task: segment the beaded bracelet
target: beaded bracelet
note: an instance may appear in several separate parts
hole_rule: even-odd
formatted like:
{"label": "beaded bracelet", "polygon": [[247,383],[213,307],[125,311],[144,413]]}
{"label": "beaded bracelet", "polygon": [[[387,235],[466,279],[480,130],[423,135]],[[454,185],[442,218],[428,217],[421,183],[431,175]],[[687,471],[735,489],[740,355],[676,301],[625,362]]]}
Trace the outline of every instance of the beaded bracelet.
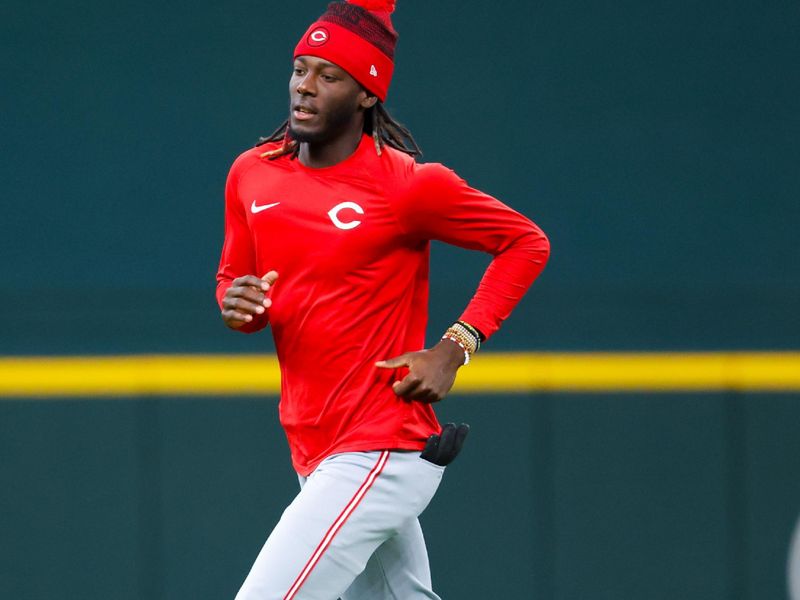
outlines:
{"label": "beaded bracelet", "polygon": [[464,354],[464,361],[461,365],[467,365],[470,361],[470,353],[462,342],[454,336],[450,335],[449,333],[445,333],[442,337],[441,340],[447,339],[455,343],[463,350]]}
{"label": "beaded bracelet", "polygon": [[455,323],[447,329],[446,333],[451,334],[458,338],[465,346],[470,353],[471,354],[475,353],[479,347],[479,338],[472,334],[469,330],[459,323]]}
{"label": "beaded bracelet", "polygon": [[470,324],[464,321],[460,320],[455,323],[464,327],[475,337],[477,345],[477,349],[479,350],[482,343],[483,337],[479,330]]}

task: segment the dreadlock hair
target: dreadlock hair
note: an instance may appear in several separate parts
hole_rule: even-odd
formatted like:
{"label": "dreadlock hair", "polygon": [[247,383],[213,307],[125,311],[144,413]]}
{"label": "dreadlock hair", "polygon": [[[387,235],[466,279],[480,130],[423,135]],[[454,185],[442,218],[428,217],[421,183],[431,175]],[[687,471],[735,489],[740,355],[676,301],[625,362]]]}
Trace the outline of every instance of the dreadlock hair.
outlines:
{"label": "dreadlock hair", "polygon": [[[388,146],[411,156],[421,156],[422,152],[408,129],[403,125],[391,117],[382,102],[378,101],[375,105],[366,111],[364,122],[364,132],[372,136],[377,154],[381,155],[383,146]],[[261,154],[261,158],[272,160],[288,154],[294,160],[299,154],[299,145],[296,140],[292,139],[287,120],[268,136],[260,138],[256,146],[260,146],[267,143],[281,141],[281,145],[274,149]]]}

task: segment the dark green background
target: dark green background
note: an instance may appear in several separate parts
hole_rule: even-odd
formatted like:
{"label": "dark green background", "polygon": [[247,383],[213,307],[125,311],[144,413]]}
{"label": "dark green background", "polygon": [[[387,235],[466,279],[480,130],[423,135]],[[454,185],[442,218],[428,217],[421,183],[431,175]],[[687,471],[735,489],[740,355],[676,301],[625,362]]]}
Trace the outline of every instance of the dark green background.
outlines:
{"label": "dark green background", "polygon": [[[542,599],[760,600],[784,598],[788,542],[800,507],[800,482],[795,465],[800,449],[797,397],[782,395],[729,395],[553,395],[450,398],[439,410],[442,418],[467,420],[474,427],[463,455],[447,471],[439,492],[422,517],[437,588],[443,599],[520,598]],[[272,526],[297,489],[273,401],[211,398],[202,400],[141,399],[108,401],[0,402],[2,499],[0,525],[0,594],[3,598],[70,599],[232,599]]]}
{"label": "dark green background", "polygon": [[[502,2],[401,0],[395,23],[402,36],[388,108],[411,128],[429,160],[442,161],[473,183],[534,218],[553,240],[552,262],[489,349],[584,350],[797,349],[800,336],[800,168],[800,6],[795,2]],[[270,351],[269,335],[241,336],[224,331],[213,298],[214,275],[222,234],[222,187],[232,158],[284,119],[291,49],[324,2],[12,2],[0,7],[3,213],[0,219],[0,355]],[[798,395],[720,395],[572,395],[453,398],[441,407],[441,416],[472,422],[472,440],[424,517],[437,584],[444,598],[784,599],[786,546],[800,506]],[[8,400],[0,402],[0,598],[230,598],[295,486],[272,400],[218,399],[33,402]],[[433,255],[431,333],[441,330],[465,306],[488,258],[438,246]]]}

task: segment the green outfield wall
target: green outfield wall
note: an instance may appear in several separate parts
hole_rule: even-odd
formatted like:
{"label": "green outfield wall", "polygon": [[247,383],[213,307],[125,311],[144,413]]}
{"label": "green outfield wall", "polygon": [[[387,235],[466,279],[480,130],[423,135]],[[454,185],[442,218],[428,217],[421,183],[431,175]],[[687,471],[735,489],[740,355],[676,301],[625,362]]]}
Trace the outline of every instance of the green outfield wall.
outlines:
{"label": "green outfield wall", "polygon": [[[550,236],[554,253],[544,274],[486,350],[547,355],[598,352],[629,357],[652,352],[779,352],[800,350],[800,68],[800,5],[796,2],[504,2],[400,0],[395,22],[401,36],[388,108],[411,129],[429,161],[445,162],[464,178],[533,218]],[[214,300],[214,275],[222,237],[222,190],[231,160],[285,119],[291,48],[326,2],[9,2],[0,7],[1,84],[0,368],[16,357],[93,357],[139,355],[247,355],[273,352],[270,335],[243,336],[224,330]],[[457,393],[439,407],[441,418],[471,422],[471,439],[423,518],[436,582],[444,600],[500,598],[543,600],[785,600],[788,544],[800,511],[800,478],[794,465],[800,450],[800,391],[746,386],[735,375],[695,392],[645,384],[617,394],[613,382],[590,393],[569,386],[587,379],[579,361],[559,372],[558,384],[524,384],[513,393]],[[186,395],[168,382],[156,392],[98,395],[0,392],[0,599],[213,600],[232,597],[269,530],[297,488],[272,396]],[[461,314],[489,258],[435,244],[433,248],[429,339]],[[45,367],[31,375],[43,384],[54,374]],[[499,369],[489,380],[508,389]]]}
{"label": "green outfield wall", "polygon": [[[494,342],[495,349],[648,349],[796,348],[800,337],[800,253],[797,242],[800,199],[800,76],[798,72],[800,8],[795,1],[753,2],[504,2],[400,0],[395,22],[401,36],[388,108],[413,131],[429,161],[442,161],[474,184],[531,216],[551,236],[551,262],[532,293]],[[213,280],[222,239],[222,186],[233,158],[285,119],[291,51],[309,22],[323,10],[324,0],[293,2],[33,3],[9,0],[2,10],[2,176],[4,213],[0,222],[0,287],[6,307],[31,307],[25,314],[3,311],[1,354],[268,350],[271,342],[224,334],[213,302]],[[487,258],[437,245],[434,249],[430,323],[437,332],[461,312],[472,292]]]}
{"label": "green outfield wall", "polygon": [[[437,588],[442,598],[597,599],[699,600],[784,599],[789,538],[800,509],[800,479],[793,464],[800,451],[798,396],[717,394],[668,394],[453,396],[439,409],[443,418],[470,422],[473,429],[462,456],[447,470],[440,491],[422,517]],[[216,398],[198,399],[147,398],[118,400],[0,401],[2,508],[0,523],[0,593],[3,598],[58,599],[232,599],[265,538],[298,487],[272,399]]]}

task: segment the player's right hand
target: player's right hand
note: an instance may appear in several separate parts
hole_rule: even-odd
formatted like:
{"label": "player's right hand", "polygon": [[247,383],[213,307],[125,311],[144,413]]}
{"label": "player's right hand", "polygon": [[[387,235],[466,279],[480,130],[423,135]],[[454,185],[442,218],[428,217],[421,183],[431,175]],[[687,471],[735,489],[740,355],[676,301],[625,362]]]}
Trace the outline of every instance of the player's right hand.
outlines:
{"label": "player's right hand", "polygon": [[226,292],[223,298],[221,316],[228,328],[237,329],[250,322],[257,317],[266,314],[268,308],[272,305],[272,301],[267,294],[274,285],[279,275],[276,271],[270,271],[261,278],[253,275],[247,275],[234,279],[231,286]]}

